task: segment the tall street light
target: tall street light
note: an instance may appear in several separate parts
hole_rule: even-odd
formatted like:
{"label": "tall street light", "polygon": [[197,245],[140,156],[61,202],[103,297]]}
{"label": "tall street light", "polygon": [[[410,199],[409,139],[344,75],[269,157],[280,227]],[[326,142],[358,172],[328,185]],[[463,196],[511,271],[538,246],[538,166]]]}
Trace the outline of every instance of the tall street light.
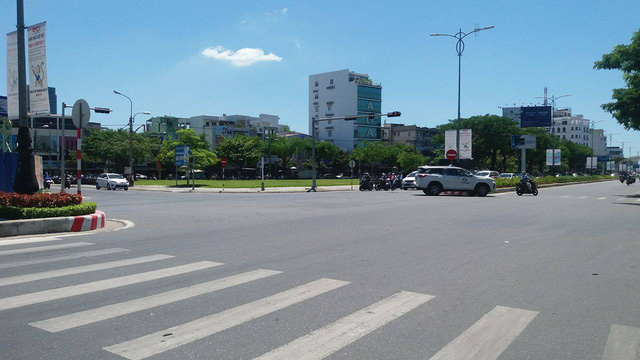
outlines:
{"label": "tall street light", "polygon": [[465,45],[463,39],[467,36],[473,33],[494,28],[495,26],[491,25],[483,28],[476,28],[469,32],[465,33],[459,28],[459,32],[454,35],[450,34],[433,33],[429,36],[445,36],[452,37],[457,39],[456,48],[459,60],[458,77],[458,108],[456,140],[456,145],[457,157],[459,160],[460,152],[460,130],[461,112],[460,108],[461,82],[461,57],[465,48]]}
{"label": "tall street light", "polygon": [[[130,168],[129,182],[132,187],[134,185],[133,154],[133,127],[134,117],[140,113],[133,114],[133,109],[132,102],[131,98],[124,94],[116,90],[112,90],[115,94],[120,95],[126,98],[130,101],[130,107],[129,130],[129,170]],[[146,111],[142,114],[150,114],[150,112]]]}
{"label": "tall street light", "polygon": [[17,47],[18,69],[18,104],[19,126],[17,142],[18,162],[16,174],[13,186],[13,190],[17,193],[24,194],[33,194],[39,190],[39,186],[36,178],[31,135],[28,127],[27,106],[26,75],[25,61],[24,14],[23,0],[17,0]]}

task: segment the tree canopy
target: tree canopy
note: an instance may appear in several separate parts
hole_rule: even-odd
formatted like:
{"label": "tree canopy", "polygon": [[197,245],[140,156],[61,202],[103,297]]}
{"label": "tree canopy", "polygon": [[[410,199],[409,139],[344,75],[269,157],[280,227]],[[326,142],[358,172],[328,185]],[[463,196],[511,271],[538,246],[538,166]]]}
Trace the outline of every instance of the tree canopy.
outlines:
{"label": "tree canopy", "polygon": [[633,34],[630,45],[619,45],[615,46],[612,52],[603,55],[601,60],[595,62],[594,69],[622,70],[623,74],[623,78],[626,84],[626,88],[613,89],[612,99],[616,101],[614,102],[603,104],[602,108],[611,114],[622,125],[627,129],[640,130],[640,29]]}
{"label": "tree canopy", "polygon": [[[129,166],[129,132],[122,129],[117,130],[105,129],[93,130],[86,131],[83,141],[82,150],[83,159],[88,163],[97,163],[106,165],[105,167],[114,169],[118,171],[123,171],[125,166]],[[133,133],[133,158],[134,164],[140,164],[146,162],[151,157],[152,151],[157,145],[157,140],[145,134],[141,134]]]}
{"label": "tree canopy", "polygon": [[175,147],[178,145],[188,145],[190,148],[190,155],[193,159],[194,169],[201,169],[215,165],[218,161],[216,154],[209,150],[210,145],[206,140],[204,134],[198,134],[192,129],[181,129],[176,132],[177,137],[176,141],[168,139],[162,143],[160,150],[156,158],[156,160],[164,164],[173,164],[175,156]]}

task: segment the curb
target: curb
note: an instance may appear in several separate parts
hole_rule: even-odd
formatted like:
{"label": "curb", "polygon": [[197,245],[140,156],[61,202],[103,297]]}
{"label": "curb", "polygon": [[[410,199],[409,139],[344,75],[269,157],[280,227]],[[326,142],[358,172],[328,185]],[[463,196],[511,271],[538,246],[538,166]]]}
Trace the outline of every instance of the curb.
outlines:
{"label": "curb", "polygon": [[95,230],[106,227],[106,216],[104,212],[97,210],[94,214],[78,216],[33,219],[13,220],[4,221],[0,222],[0,237],[40,234],[47,233],[75,232]]}

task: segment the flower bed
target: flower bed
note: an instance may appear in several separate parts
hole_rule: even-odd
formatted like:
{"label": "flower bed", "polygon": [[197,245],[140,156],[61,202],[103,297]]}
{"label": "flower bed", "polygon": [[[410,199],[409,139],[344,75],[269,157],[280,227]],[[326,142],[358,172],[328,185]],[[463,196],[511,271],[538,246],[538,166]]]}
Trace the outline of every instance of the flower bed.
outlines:
{"label": "flower bed", "polygon": [[8,206],[22,208],[58,208],[73,205],[77,205],[82,203],[82,196],[77,194],[59,193],[45,193],[29,195],[13,193],[4,193],[0,192],[0,207]]}
{"label": "flower bed", "polygon": [[0,219],[12,220],[41,218],[73,216],[86,215],[95,213],[97,206],[95,203],[83,203],[73,205],[58,207],[26,207],[4,206],[0,206]]}

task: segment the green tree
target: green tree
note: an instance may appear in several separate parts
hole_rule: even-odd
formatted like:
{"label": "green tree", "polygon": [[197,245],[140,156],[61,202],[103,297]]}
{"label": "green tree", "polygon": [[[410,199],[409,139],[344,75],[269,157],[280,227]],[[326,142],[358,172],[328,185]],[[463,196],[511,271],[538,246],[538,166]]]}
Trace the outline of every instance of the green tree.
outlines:
{"label": "green tree", "polygon": [[603,109],[612,114],[625,129],[629,129],[640,130],[640,30],[634,33],[629,45],[616,45],[611,53],[603,55],[601,60],[595,62],[594,69],[614,69],[623,71],[623,78],[626,84],[626,88],[613,89],[612,99],[616,101],[602,105]]}
{"label": "green tree", "polygon": [[254,168],[256,165],[262,155],[262,141],[257,137],[249,137],[242,135],[237,135],[232,137],[223,139],[216,147],[216,150],[219,157],[226,157],[230,165],[239,168],[247,167]]}
{"label": "green tree", "polygon": [[418,167],[426,164],[425,158],[421,154],[408,152],[402,152],[397,159],[397,163],[400,170],[404,172],[413,171],[417,169]]}
{"label": "green tree", "polygon": [[[83,160],[88,163],[103,164],[108,168],[123,171],[125,166],[129,166],[129,132],[122,129],[118,130],[103,129],[86,131],[83,140],[82,150]],[[134,164],[141,164],[145,163],[151,159],[152,152],[157,146],[157,140],[145,134],[141,134],[133,133],[133,160]]]}
{"label": "green tree", "polygon": [[271,153],[277,156],[280,160],[280,166],[283,171],[291,167],[293,164],[292,160],[295,155],[302,151],[303,141],[302,139],[290,137],[280,137],[272,140],[271,145]]}
{"label": "green tree", "polygon": [[192,129],[181,129],[176,132],[177,138],[174,142],[170,139],[163,142],[156,158],[156,160],[167,165],[174,163],[175,155],[175,147],[179,145],[188,145],[190,148],[190,155],[192,158],[194,168],[201,170],[214,165],[218,162],[216,154],[209,150],[210,145],[206,140],[204,134],[198,134]]}

